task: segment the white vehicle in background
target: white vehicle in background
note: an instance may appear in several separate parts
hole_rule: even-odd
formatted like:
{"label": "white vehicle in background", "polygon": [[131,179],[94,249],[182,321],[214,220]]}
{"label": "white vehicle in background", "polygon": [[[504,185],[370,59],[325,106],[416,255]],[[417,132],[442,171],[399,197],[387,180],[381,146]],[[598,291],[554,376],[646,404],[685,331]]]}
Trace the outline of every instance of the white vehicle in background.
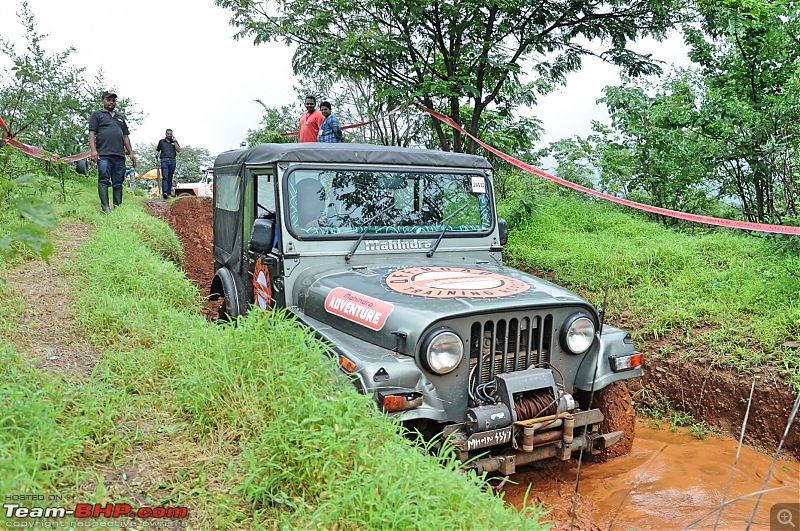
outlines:
{"label": "white vehicle in background", "polygon": [[207,197],[213,197],[213,181],[214,179],[213,168],[207,168],[202,170],[203,176],[199,182],[189,183],[176,183],[174,189],[174,195],[178,197],[184,196]]}

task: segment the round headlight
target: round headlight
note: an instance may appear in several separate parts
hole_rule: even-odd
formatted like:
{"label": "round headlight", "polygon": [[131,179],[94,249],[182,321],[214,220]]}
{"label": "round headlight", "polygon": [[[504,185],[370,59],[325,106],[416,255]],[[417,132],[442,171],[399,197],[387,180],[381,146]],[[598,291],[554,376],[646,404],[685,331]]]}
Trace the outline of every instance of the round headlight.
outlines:
{"label": "round headlight", "polygon": [[463,341],[455,332],[446,330],[434,333],[424,345],[423,356],[427,366],[432,372],[439,374],[446,374],[454,370],[459,364],[463,357]]}
{"label": "round headlight", "polygon": [[585,315],[581,314],[575,314],[567,319],[562,327],[561,338],[562,348],[572,354],[581,354],[587,351],[591,346],[594,340],[595,332],[595,327],[593,321]]}

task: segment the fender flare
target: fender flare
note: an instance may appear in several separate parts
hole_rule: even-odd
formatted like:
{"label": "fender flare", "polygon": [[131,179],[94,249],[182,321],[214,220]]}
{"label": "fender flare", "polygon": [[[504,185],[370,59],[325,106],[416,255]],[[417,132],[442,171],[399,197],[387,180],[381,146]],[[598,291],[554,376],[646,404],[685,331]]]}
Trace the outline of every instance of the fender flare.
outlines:
{"label": "fender flare", "polygon": [[609,355],[621,355],[634,353],[636,350],[632,342],[626,342],[625,339],[628,335],[625,331],[609,325],[604,325],[599,340],[598,345],[586,354],[577,371],[574,382],[575,387],[588,392],[593,388],[597,391],[606,387],[617,381],[643,376],[643,367],[638,367],[634,369],[615,373],[611,368],[608,359]]}

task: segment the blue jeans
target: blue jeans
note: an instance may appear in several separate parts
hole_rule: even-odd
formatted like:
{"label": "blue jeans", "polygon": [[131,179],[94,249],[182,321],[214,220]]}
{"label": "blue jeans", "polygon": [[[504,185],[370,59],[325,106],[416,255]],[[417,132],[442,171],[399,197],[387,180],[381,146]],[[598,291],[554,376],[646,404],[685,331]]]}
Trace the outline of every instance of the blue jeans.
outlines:
{"label": "blue jeans", "polygon": [[162,158],[161,161],[162,185],[162,194],[172,195],[173,176],[176,168],[176,159],[172,158]]}
{"label": "blue jeans", "polygon": [[108,156],[104,155],[99,157],[97,162],[98,168],[98,186],[105,187],[121,188],[125,179],[126,165],[124,156]]}

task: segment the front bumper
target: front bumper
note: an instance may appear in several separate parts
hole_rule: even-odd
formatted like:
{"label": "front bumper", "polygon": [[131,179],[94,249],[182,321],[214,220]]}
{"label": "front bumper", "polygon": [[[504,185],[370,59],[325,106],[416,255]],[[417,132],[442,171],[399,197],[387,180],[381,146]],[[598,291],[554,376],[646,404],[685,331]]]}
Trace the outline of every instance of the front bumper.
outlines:
{"label": "front bumper", "polygon": [[[499,472],[506,475],[514,474],[517,466],[521,466],[538,461],[554,458],[565,460],[571,459],[573,452],[583,449],[593,454],[599,453],[619,441],[625,433],[618,431],[600,435],[596,428],[604,418],[602,413],[596,409],[567,413],[516,422],[510,426],[500,429],[468,434],[465,424],[449,425],[444,431],[447,443],[451,446],[460,460],[466,463],[464,468],[474,470],[479,473],[490,472]],[[490,449],[491,453],[487,454],[485,449]]]}

